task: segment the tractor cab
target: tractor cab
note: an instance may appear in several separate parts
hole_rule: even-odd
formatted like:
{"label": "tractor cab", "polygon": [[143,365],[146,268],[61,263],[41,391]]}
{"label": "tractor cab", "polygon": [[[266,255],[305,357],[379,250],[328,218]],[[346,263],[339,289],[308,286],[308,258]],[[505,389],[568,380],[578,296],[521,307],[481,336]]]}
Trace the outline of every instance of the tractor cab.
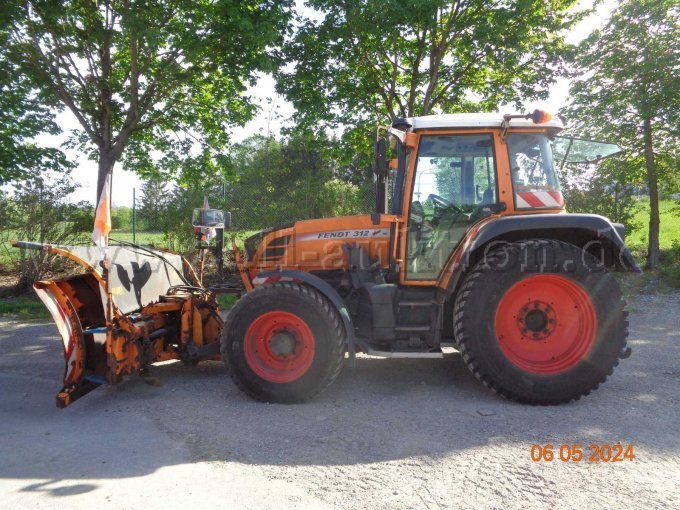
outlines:
{"label": "tractor cab", "polygon": [[[402,283],[440,281],[447,262],[476,224],[488,217],[500,217],[530,214],[564,214],[565,210],[557,169],[567,162],[592,162],[621,152],[620,148],[614,144],[558,136],[564,127],[562,120],[540,110],[527,115],[469,114],[437,115],[396,120],[391,126],[384,129],[397,157],[389,162],[381,156],[387,145],[387,140],[376,142],[376,181],[379,188],[377,210],[388,212],[382,197],[387,195],[387,168],[395,170],[391,214],[402,215],[406,228],[396,245],[400,258],[403,262]],[[552,151],[557,144],[558,159]]]}
{"label": "tractor cab", "polygon": [[[429,280],[437,278],[450,255],[473,224],[490,215],[507,211],[509,206],[515,210],[551,210],[562,212],[564,205],[553,160],[548,130],[534,131],[507,131],[503,128],[492,131],[489,125],[480,129],[451,132],[413,131],[417,138],[410,179],[410,197],[405,257],[407,274],[410,279]],[[562,128],[558,120],[550,125],[550,135]],[[479,124],[491,124],[478,114],[473,120]],[[506,172],[498,179],[499,169],[504,167]],[[508,173],[511,178],[512,193],[507,182]],[[418,126],[420,120],[412,119],[412,126]],[[447,126],[444,118],[440,124]]]}

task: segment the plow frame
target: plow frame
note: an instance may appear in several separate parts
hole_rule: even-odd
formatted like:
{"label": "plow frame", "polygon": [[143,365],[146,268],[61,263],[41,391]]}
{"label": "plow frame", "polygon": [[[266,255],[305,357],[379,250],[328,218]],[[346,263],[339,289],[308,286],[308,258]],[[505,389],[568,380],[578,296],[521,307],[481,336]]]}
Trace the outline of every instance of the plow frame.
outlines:
{"label": "plow frame", "polygon": [[[196,284],[171,285],[154,300],[131,312],[125,313],[116,303],[116,293],[121,296],[121,287],[110,289],[107,266],[98,271],[92,263],[73,251],[77,248],[13,241],[13,246],[26,249],[38,249],[70,259],[84,269],[84,273],[63,278],[35,282],[34,290],[52,316],[62,339],[65,365],[63,385],[56,398],[57,407],[63,408],[103,384],[115,385],[121,382],[125,376],[137,373],[153,384],[148,375],[149,366],[156,362],[179,360],[191,365],[201,361],[222,359],[218,348],[223,325],[214,293],[198,285],[193,267],[181,256],[181,264]],[[132,264],[133,280],[140,268]],[[155,275],[156,285],[163,280],[162,276]],[[178,255],[165,249],[158,253]],[[116,265],[116,259],[111,259],[109,266]],[[148,278],[154,278],[153,272]]]}

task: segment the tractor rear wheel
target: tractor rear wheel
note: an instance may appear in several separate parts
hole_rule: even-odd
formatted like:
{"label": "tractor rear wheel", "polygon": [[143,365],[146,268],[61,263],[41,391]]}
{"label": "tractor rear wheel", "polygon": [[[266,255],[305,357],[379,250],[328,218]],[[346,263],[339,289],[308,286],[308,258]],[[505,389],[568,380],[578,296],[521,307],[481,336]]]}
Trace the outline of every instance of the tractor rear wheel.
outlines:
{"label": "tractor rear wheel", "polygon": [[279,282],[260,287],[248,293],[236,303],[229,313],[223,330],[221,351],[228,372],[237,386],[251,397],[263,401],[285,403],[293,403],[308,400],[328,387],[338,375],[344,358],[345,334],[339,315],[325,297],[308,286],[287,282]]}
{"label": "tractor rear wheel", "polygon": [[617,281],[592,255],[571,244],[552,240],[529,240],[505,245],[490,252],[467,276],[457,297],[454,310],[454,333],[465,362],[477,379],[494,391],[509,399],[534,404],[555,404],[577,399],[593,391],[611,374],[626,346],[628,322],[621,291]]}

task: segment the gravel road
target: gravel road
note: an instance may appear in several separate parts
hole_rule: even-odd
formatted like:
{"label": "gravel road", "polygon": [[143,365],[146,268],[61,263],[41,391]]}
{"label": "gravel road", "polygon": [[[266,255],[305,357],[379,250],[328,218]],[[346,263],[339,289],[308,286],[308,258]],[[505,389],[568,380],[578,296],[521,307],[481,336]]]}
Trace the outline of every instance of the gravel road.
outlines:
{"label": "gravel road", "polygon": [[[175,362],[156,367],[153,372],[162,382],[161,387],[148,386],[135,377],[117,388],[100,388],[63,411],[53,407],[64,365],[56,327],[46,323],[0,322],[0,499],[3,508],[209,508],[340,508],[344,509],[457,508],[679,508],[680,492],[680,294],[641,295],[630,301],[632,358],[623,361],[609,381],[595,393],[575,403],[554,407],[531,407],[508,402],[490,393],[473,379],[456,353],[443,360],[409,360],[359,359],[355,369],[346,366],[337,382],[316,400],[300,406],[270,405],[252,402],[235,388],[219,363],[204,363],[190,370]],[[603,444],[634,444],[635,460],[622,462],[533,462],[529,456],[532,444]]]}

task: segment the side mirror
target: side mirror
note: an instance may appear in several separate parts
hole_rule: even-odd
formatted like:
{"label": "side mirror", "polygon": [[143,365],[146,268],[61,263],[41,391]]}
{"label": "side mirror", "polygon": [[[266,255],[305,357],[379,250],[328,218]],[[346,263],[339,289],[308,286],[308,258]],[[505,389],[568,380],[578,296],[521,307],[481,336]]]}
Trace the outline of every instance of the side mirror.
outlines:
{"label": "side mirror", "polygon": [[389,170],[387,159],[387,141],[383,138],[379,138],[374,144],[374,173],[378,176],[386,176]]}
{"label": "side mirror", "polygon": [[193,210],[192,220],[192,224],[194,227],[207,228],[228,228],[231,223],[231,214],[229,213],[225,214],[222,210],[197,208]]}

